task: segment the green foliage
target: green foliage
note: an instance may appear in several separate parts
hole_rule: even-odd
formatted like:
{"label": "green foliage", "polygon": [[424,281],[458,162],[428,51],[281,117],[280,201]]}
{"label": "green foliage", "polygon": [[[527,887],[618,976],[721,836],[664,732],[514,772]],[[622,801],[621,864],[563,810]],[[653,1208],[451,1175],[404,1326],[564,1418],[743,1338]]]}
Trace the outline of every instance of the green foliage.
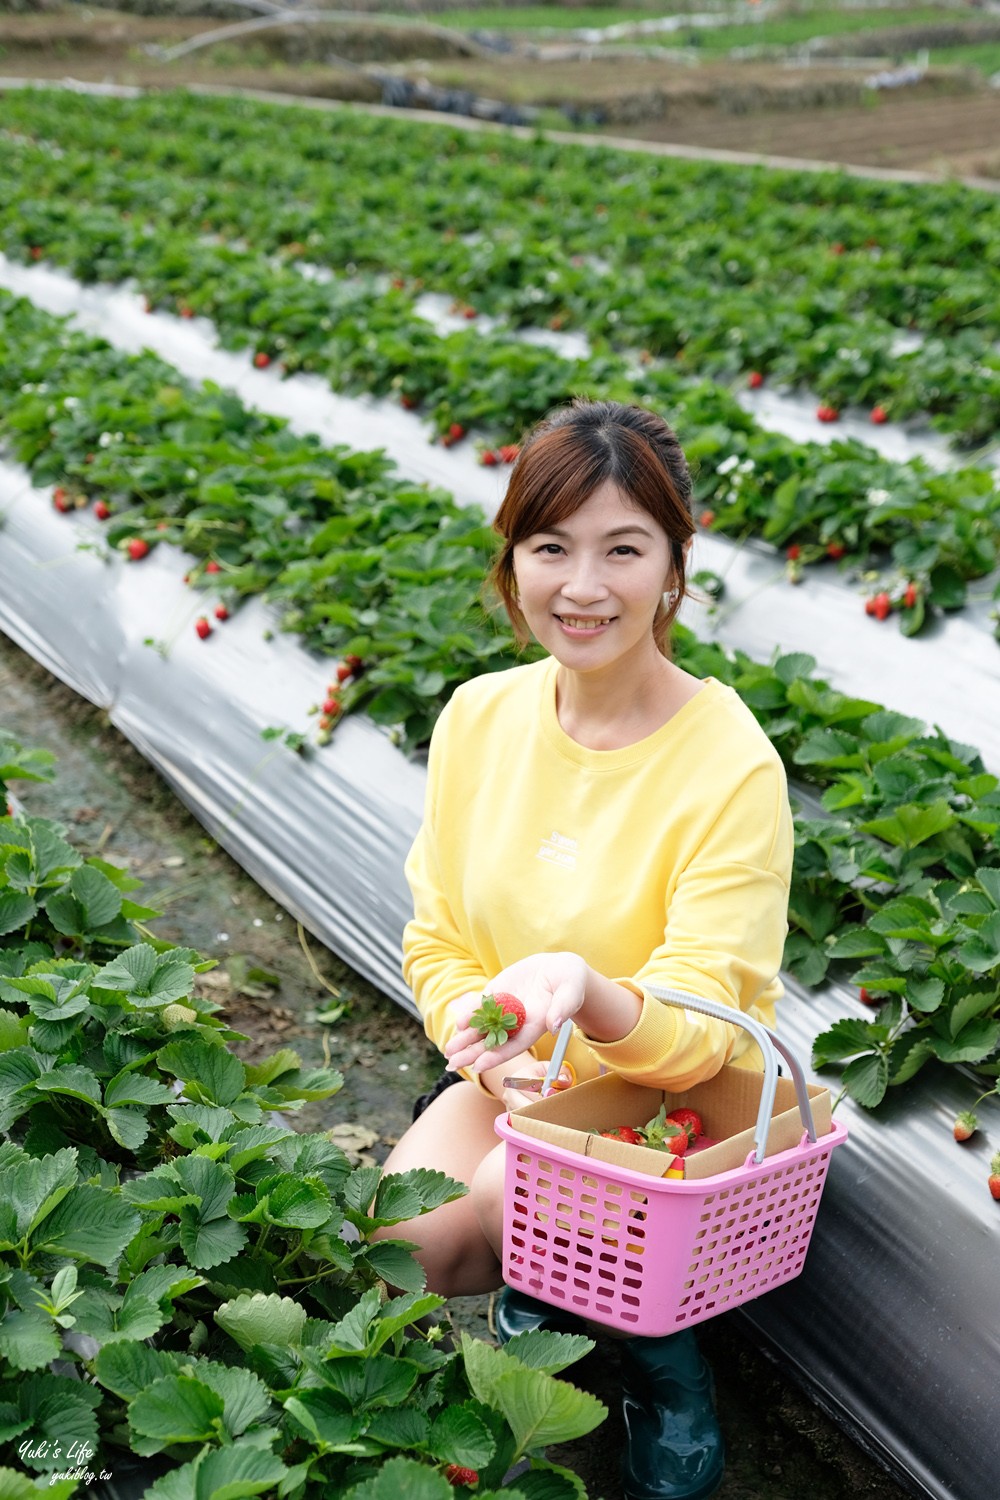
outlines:
{"label": "green foliage", "polygon": [[[325,1134],[294,1131],[284,1115],[337,1091],[343,1079],[333,1069],[307,1070],[288,1047],[248,1067],[229,1049],[231,1034],[192,991],[198,971],[210,967],[197,953],[155,940],[120,910],[98,904],[126,878],[109,864],[84,862],[45,818],[0,818],[0,881],[32,897],[32,909],[0,944],[0,1315],[0,1459],[21,1475],[2,1491],[18,1500],[37,1493],[24,1467],[48,1481],[74,1443],[113,1470],[116,1446],[172,1465],[146,1492],[163,1500],[234,1500],[261,1494],[295,1497],[306,1489],[379,1494],[402,1473],[410,1495],[452,1493],[442,1473],[451,1462],[489,1470],[527,1455],[541,1478],[547,1471],[520,1403],[548,1392],[549,1369],[562,1369],[590,1347],[587,1340],[537,1340],[508,1362],[512,1377],[501,1398],[473,1387],[466,1351],[449,1351],[420,1326],[444,1301],[424,1291],[424,1274],[406,1240],[371,1237],[463,1195],[465,1186],[433,1170],[384,1176],[380,1168],[355,1168]],[[592,1399],[562,1384],[557,1402],[546,1396],[546,1431],[567,1439],[600,1420]],[[47,763],[6,739],[0,747],[11,777],[47,773]],[[51,917],[60,895],[85,908],[69,935]],[[63,1498],[71,1491],[59,1480],[47,1491]],[[79,881],[88,870],[101,878],[93,888]]]}

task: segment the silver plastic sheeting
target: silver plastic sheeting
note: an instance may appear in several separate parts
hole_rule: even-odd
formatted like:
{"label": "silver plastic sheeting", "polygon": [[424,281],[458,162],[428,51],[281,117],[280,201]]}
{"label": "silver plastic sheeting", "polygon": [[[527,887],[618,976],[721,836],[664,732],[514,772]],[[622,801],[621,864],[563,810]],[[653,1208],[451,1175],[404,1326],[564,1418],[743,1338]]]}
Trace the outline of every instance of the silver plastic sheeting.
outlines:
{"label": "silver plastic sheeting", "polygon": [[[765,659],[777,648],[810,652],[817,660],[820,672],[845,693],[866,698],[940,726],[952,737],[977,746],[992,769],[1000,768],[1000,648],[992,638],[990,587],[985,581],[976,586],[977,599],[959,614],[934,622],[918,640],[902,637],[894,621],[879,623],[864,615],[862,593],[842,580],[833,564],[810,568],[801,586],[788,584],[782,558],[764,544],[750,542],[741,548],[721,537],[698,533],[689,570],[710,569],[724,578],[727,594],[714,616],[690,600],[680,616],[701,635]],[[249,355],[218,349],[212,323],[144,312],[144,300],[128,287],[82,286],[65,273],[47,265],[22,266],[0,255],[0,286],[57,315],[72,315],[78,325],[131,354],[149,347],[192,380],[210,379],[235,390],[248,405],[287,418],[294,432],[318,434],[326,443],[383,449],[409,478],[450,489],[459,503],[475,503],[492,515],[502,499],[506,470],[480,466],[469,443],[449,450],[430,442],[422,418],[390,401],[339,396],[317,375],[284,380],[276,370],[256,371]],[[831,440],[836,434],[818,422],[806,396],[744,391],[741,402],[764,426],[798,440]],[[945,467],[950,459],[946,445],[933,432],[913,433],[890,426],[866,429],[861,417],[847,415],[839,427],[894,459],[922,456],[935,467]],[[450,319],[441,299],[426,299],[426,314],[445,325]]]}
{"label": "silver plastic sheeting", "polygon": [[[935,1500],[990,1500],[997,1492],[996,1455],[997,1385],[1000,1368],[1000,1290],[997,1207],[986,1187],[991,1151],[1000,1147],[1000,1109],[993,1100],[978,1110],[983,1129],[961,1148],[951,1139],[954,1114],[968,1107],[977,1089],[954,1070],[939,1069],[922,1074],[887,1099],[874,1117],[845,1099],[835,1113],[851,1132],[845,1149],[835,1152],[802,1277],[744,1307],[740,1314],[781,1359],[792,1366],[820,1405],[843,1423],[861,1446],[884,1461],[904,1483]],[[803,1061],[808,1060],[813,1037],[844,1015],[865,1010],[854,997],[833,988],[806,997],[788,980],[789,995],[779,1008],[780,1032]]]}
{"label": "silver plastic sheeting", "polygon": [[[183,585],[188,559],[175,549],[157,548],[138,565],[75,550],[78,538],[98,539],[99,522],[65,521],[12,465],[0,464],[0,507],[7,513],[0,534],[0,629],[84,697],[106,709],[110,719],[160,772],[223,848],[308,928],[372,982],[416,1015],[400,973],[400,937],[409,895],[401,867],[421,816],[425,774],[422,765],[403,756],[386,733],[361,716],[344,720],[330,744],[306,762],[283,744],[263,741],[261,731],[273,727],[309,730],[308,706],[322,698],[330,662],[312,658],[290,637],[263,638],[274,619],[253,601],[203,643],[192,628],[209,597]],[[163,644],[163,653],[143,643],[148,636]]]}

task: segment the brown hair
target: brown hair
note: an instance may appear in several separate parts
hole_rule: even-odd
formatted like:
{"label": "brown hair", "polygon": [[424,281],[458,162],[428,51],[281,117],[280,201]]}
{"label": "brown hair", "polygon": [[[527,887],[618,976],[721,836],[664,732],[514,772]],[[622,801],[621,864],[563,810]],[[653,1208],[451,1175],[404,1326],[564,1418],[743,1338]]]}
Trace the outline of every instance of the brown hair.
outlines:
{"label": "brown hair", "polygon": [[500,597],[520,645],[525,645],[530,637],[518,600],[513,558],[515,547],[528,537],[557,525],[578,509],[606,481],[615,483],[625,498],[651,515],[668,534],[676,594],[669,605],[662,600],[653,621],[654,640],[660,652],[669,655],[668,634],[686,591],[684,545],[694,533],[691,505],[691,480],[687,462],[674,431],[664,419],[645,408],[612,401],[591,401],[579,398],[545,418],[531,431],[511,472],[508,489],[492,525],[503,541],[487,580]]}

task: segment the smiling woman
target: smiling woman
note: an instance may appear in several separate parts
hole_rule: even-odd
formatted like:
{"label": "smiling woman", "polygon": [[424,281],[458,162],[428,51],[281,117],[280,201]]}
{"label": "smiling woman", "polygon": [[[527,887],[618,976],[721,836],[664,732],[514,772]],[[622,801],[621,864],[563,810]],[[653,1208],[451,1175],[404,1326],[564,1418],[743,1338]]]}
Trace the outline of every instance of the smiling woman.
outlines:
{"label": "smiling woman", "polygon": [[[677,438],[663,418],[637,407],[580,401],[554,414],[529,436],[494,524],[503,541],[492,577],[523,643],[534,635],[548,658],[467,682],[452,696],[431,738],[424,820],[406,864],[415,910],[404,934],[404,972],[429,1034],[464,1081],[437,1092],[389,1157],[387,1170],[435,1167],[469,1184],[470,1195],[405,1225],[433,1290],[450,1296],[481,1293],[500,1286],[503,1148],[496,1145],[496,1117],[531,1102],[532,1095],[503,1081],[541,1078],[563,1022],[575,1022],[567,1057],[573,1083],[607,1072],[679,1092],[714,1076],[724,1064],[758,1067],[737,1026],[657,1001],[654,985],[719,1002],[771,1024],[786,926],[793,829],[781,761],[750,712],[730,688],[681,670],[668,657],[668,630],[685,589],[685,555],[693,531],[688,468]],[[723,1477],[723,1452],[709,1374],[689,1329],[666,1339],[622,1340],[627,1500],[701,1500]],[[506,1289],[496,1319],[503,1339],[529,1328],[572,1326],[570,1315]],[[518,1000],[518,1026],[502,1038],[476,1025],[484,992]]]}

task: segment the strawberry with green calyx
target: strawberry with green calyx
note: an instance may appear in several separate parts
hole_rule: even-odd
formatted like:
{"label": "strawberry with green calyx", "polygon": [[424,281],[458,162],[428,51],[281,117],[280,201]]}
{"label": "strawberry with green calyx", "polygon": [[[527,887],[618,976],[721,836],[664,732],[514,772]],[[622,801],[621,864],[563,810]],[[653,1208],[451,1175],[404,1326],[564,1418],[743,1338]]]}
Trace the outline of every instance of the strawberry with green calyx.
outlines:
{"label": "strawberry with green calyx", "polygon": [[526,1013],[522,1002],[515,996],[502,992],[494,994],[488,992],[483,995],[481,1004],[470,1018],[469,1025],[478,1031],[487,1048],[499,1047],[518,1034],[525,1023]]}
{"label": "strawberry with green calyx", "polygon": [[956,1142],[963,1142],[971,1138],[979,1126],[975,1113],[968,1111],[962,1111],[956,1116],[953,1126],[953,1134]]}
{"label": "strawberry with green calyx", "polygon": [[697,1139],[705,1134],[704,1127],[701,1117],[697,1111],[688,1107],[679,1107],[667,1113],[666,1119],[679,1126],[687,1132],[689,1145],[694,1145]]}
{"label": "strawberry with green calyx", "polygon": [[988,1179],[988,1187],[993,1199],[1000,1200],[1000,1151],[993,1156],[990,1166],[990,1175]]}
{"label": "strawberry with green calyx", "polygon": [[688,1131],[684,1126],[676,1123],[667,1116],[665,1103],[656,1114],[642,1129],[643,1142],[648,1148],[682,1155],[687,1150],[689,1143]]}

